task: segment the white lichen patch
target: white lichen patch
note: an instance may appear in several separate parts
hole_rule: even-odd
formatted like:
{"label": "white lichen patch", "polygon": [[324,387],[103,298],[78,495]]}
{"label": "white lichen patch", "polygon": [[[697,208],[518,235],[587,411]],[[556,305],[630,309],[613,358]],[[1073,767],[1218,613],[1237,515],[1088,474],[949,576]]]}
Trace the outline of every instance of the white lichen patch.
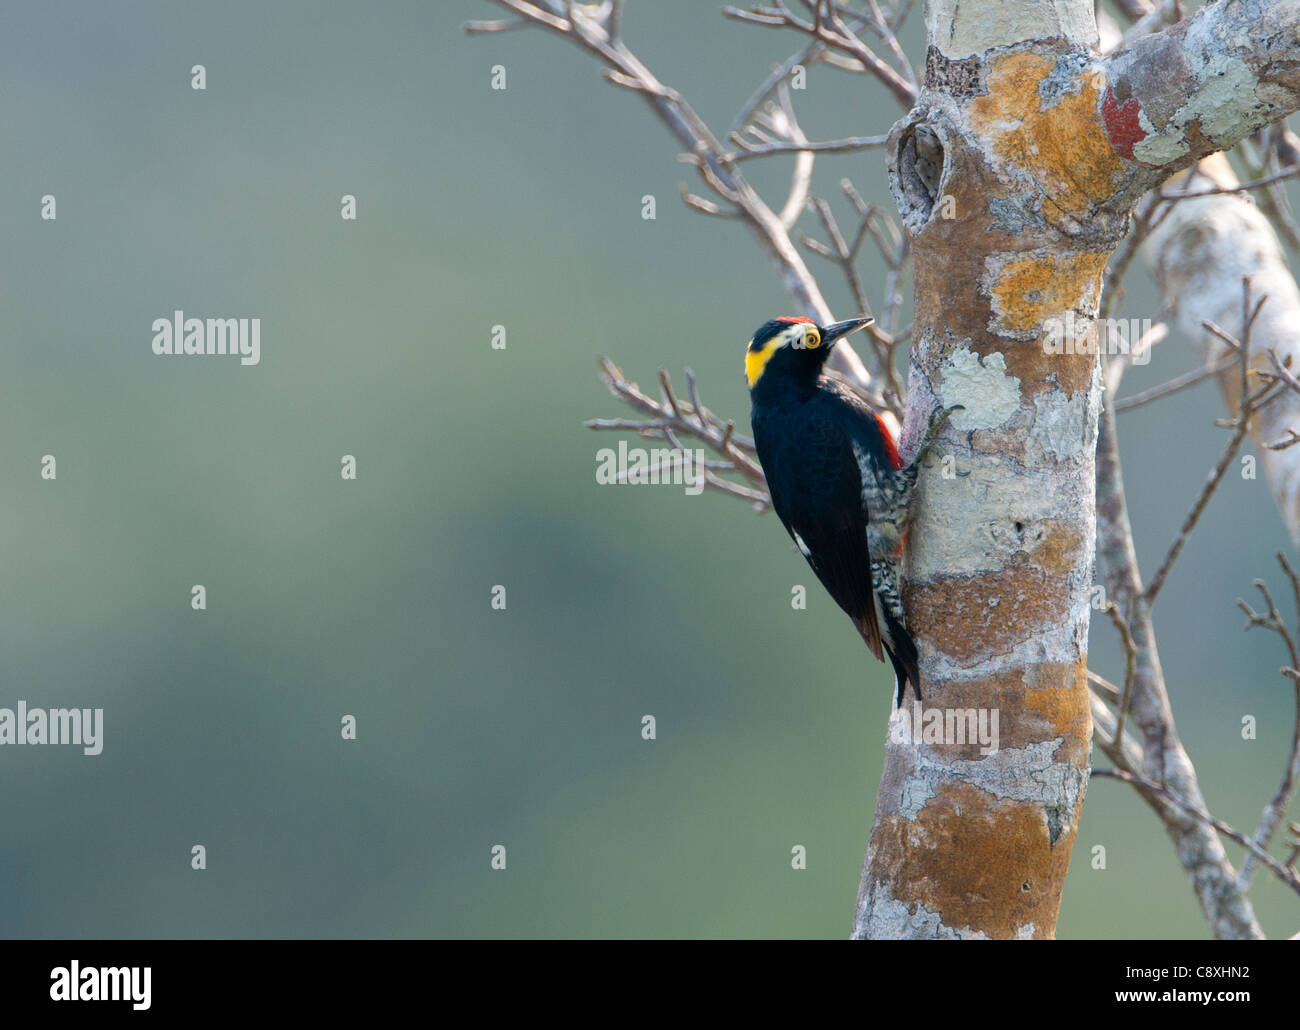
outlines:
{"label": "white lichen patch", "polygon": [[907,548],[908,577],[919,579],[976,575],[1002,568],[1020,552],[1033,553],[1043,538],[1039,527],[1078,524],[1080,510],[1090,510],[1089,495],[1093,489],[1089,461],[1092,453],[1085,447],[1076,454],[1069,469],[1006,468],[1008,458],[1002,453],[979,452],[945,455],[942,446],[931,452],[913,511],[913,526],[923,525],[926,531],[910,533]]}
{"label": "white lichen patch", "polygon": [[1137,159],[1152,165],[1164,165],[1189,153],[1188,129],[1195,124],[1201,134],[1217,144],[1229,146],[1267,123],[1269,114],[1256,95],[1258,78],[1246,63],[1234,54],[1221,52],[1210,55],[1192,53],[1190,57],[1195,85],[1185,104],[1177,110],[1161,130],[1152,124],[1143,112],[1139,122],[1148,135],[1134,146],[1133,153]]}
{"label": "white lichen patch", "polygon": [[1266,115],[1259,109],[1255,91],[1258,81],[1257,77],[1245,62],[1235,55],[1221,54],[1209,61],[1196,75],[1204,83],[1193,101],[1199,111],[1202,131],[1214,142],[1226,141],[1233,132],[1242,135],[1240,128],[1243,119],[1255,118],[1254,128],[1262,127],[1267,121]]}
{"label": "white lichen patch", "polygon": [[[855,936],[866,936],[868,928],[872,939],[903,940],[939,939],[944,940],[989,940],[985,933],[973,929],[968,925],[958,928],[949,927],[943,923],[939,913],[931,911],[919,903],[907,904],[894,898],[886,883],[875,885],[871,897],[863,901],[855,922]],[[1028,924],[1032,935],[1032,924]]]}
{"label": "white lichen patch", "polygon": [[1084,779],[1079,769],[1067,762],[1057,762],[1054,757],[1065,739],[1057,737],[1021,748],[1003,749],[983,759],[935,761],[923,746],[918,748],[915,761],[900,791],[899,814],[913,822],[937,792],[939,784],[964,783],[1002,799],[1020,802],[1039,802],[1072,815],[1084,785]]}
{"label": "white lichen patch", "polygon": [[1018,410],[1021,400],[1020,378],[1007,374],[1005,356],[998,351],[981,359],[965,345],[949,357],[941,371],[941,381],[937,392],[943,407],[962,405],[964,410],[954,411],[950,419],[953,428],[965,432],[981,429],[992,429],[1001,426]]}
{"label": "white lichen patch", "polygon": [[1163,133],[1151,121],[1144,109],[1138,112],[1139,125],[1146,136],[1133,146],[1133,154],[1136,159],[1150,165],[1161,166],[1174,162],[1190,152],[1190,147],[1183,135],[1182,126],[1177,127],[1177,131],[1167,131]]}
{"label": "white lichen patch", "polygon": [[1032,436],[1045,452],[1061,459],[1072,458],[1094,445],[1097,408],[1089,406],[1090,395],[1077,392],[1068,397],[1058,389],[1041,393],[1034,398],[1035,414]]}

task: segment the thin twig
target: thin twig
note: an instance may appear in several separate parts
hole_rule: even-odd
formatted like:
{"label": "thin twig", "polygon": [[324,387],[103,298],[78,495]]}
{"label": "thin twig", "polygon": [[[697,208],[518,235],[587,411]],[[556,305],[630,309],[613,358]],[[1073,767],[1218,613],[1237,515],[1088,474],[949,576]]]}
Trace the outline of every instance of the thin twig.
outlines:
{"label": "thin twig", "polygon": [[[867,0],[868,9],[873,17],[871,27],[882,40],[892,55],[895,63],[911,85],[915,88],[917,81],[914,68],[897,38],[896,29],[884,16],[876,0]],[[839,13],[847,10],[841,6],[837,5]],[[840,13],[839,18],[844,16]]]}
{"label": "thin twig", "polygon": [[[1155,196],[1148,196],[1138,207],[1133,217],[1133,226],[1123,244],[1107,264],[1102,298],[1099,308],[1099,318],[1105,318],[1109,316],[1114,306],[1124,295],[1122,282],[1133,260],[1144,242],[1174,210],[1173,204],[1162,202]],[[1108,367],[1107,389],[1113,394],[1123,373],[1124,362],[1110,361]],[[1193,165],[1183,176],[1183,187],[1191,182],[1197,166]]]}
{"label": "thin twig", "polygon": [[1268,450],[1277,451],[1285,450],[1300,443],[1300,436],[1294,428],[1288,428],[1286,437],[1264,445]]}
{"label": "thin twig", "polygon": [[[689,403],[678,397],[665,370],[658,370],[663,399],[657,399],[643,392],[636,383],[627,380],[621,369],[606,357],[599,360],[601,379],[614,396],[650,417],[639,420],[619,418],[588,420],[584,425],[595,430],[634,431],[644,437],[665,439],[679,450],[684,450],[680,437],[688,436],[703,442],[724,460],[706,463],[702,473],[705,485],[750,501],[760,513],[771,505],[765,477],[756,459],[753,441],[736,433],[733,421],[721,419],[702,404],[694,374],[689,368],[685,374]],[[717,472],[735,472],[748,482],[738,483],[722,478]]]}
{"label": "thin twig", "polygon": [[1121,614],[1117,605],[1110,601],[1105,608],[1121,637],[1125,659],[1125,672],[1123,689],[1116,715],[1116,726],[1113,736],[1116,749],[1122,748],[1124,725],[1131,701],[1135,672],[1137,648],[1129,624]]}
{"label": "thin twig", "polygon": [[772,5],[748,10],[727,6],[722,9],[724,16],[748,23],[766,27],[791,28],[809,35],[857,62],[863,71],[874,76],[888,88],[905,108],[910,108],[917,94],[916,86],[877,55],[837,16],[829,19],[819,16],[810,21],[797,18],[780,0],[776,0]]}
{"label": "thin twig", "polygon": [[1137,774],[1115,768],[1092,770],[1091,777],[1111,778],[1125,782],[1153,795],[1170,804],[1244,847],[1277,875],[1280,880],[1300,895],[1300,875],[1258,847],[1255,842],[1229,825],[1184,800],[1176,795],[1165,786],[1153,782]]}
{"label": "thin twig", "polygon": [[[732,123],[728,132],[728,137],[743,130],[755,112],[765,101],[769,99],[779,84],[785,81],[797,67],[807,68],[823,60],[827,50],[826,43],[815,39],[806,46],[803,50],[792,55],[774,69],[750,98],[742,106]],[[865,21],[864,15],[854,27],[855,32]]]}
{"label": "thin twig", "polygon": [[[802,153],[786,209],[779,213],[769,206],[741,173],[737,164],[723,161],[727,149],[679,92],[659,81],[618,35],[618,6],[609,2],[601,5],[567,3],[556,0],[492,0],[498,5],[562,36],[603,62],[606,79],[641,95],[682,146],[684,159],[693,164],[706,184],[724,202],[734,207],[734,215],[745,222],[776,267],[782,283],[794,298],[797,311],[824,323],[832,320],[832,311],[790,234],[790,207],[798,201],[799,179],[813,155]],[[836,368],[859,389],[870,390],[870,375],[852,347],[839,345],[830,359]],[[695,210],[718,216],[731,216],[733,212],[687,190],[682,199]]]}
{"label": "thin twig", "polygon": [[1158,198],[1163,201],[1174,202],[1205,197],[1240,193],[1268,186],[1296,176],[1300,173],[1300,165],[1294,165],[1281,170],[1276,173],[1245,183],[1234,186],[1219,186],[1193,192],[1160,193]]}
{"label": "thin twig", "polygon": [[1115,704],[1120,702],[1122,694],[1121,689],[1111,682],[1088,668],[1086,672],[1087,679],[1091,687],[1096,691],[1104,694],[1107,700]]}
{"label": "thin twig", "polygon": [[1249,345],[1251,329],[1266,298],[1262,298],[1252,308],[1249,302],[1249,283],[1243,285],[1245,318],[1241,340],[1237,341],[1213,323],[1205,322],[1204,327],[1234,347],[1241,370],[1241,391],[1237,417],[1231,420],[1215,420],[1217,424],[1233,429],[1233,434],[1223,453],[1184,521],[1164,560],[1147,587],[1144,596],[1149,605],[1154,602],[1170,571],[1248,433],[1252,416],[1277,396],[1282,386],[1275,382],[1267,383],[1253,395],[1248,392],[1247,381],[1250,357]]}
{"label": "thin twig", "polygon": [[1290,370],[1288,365],[1289,355],[1286,362],[1279,358],[1275,350],[1271,350],[1267,352],[1275,371],[1271,373],[1256,370],[1256,374],[1264,379],[1275,379],[1281,382],[1294,392],[1300,393],[1300,380]]}
{"label": "thin twig", "polygon": [[888,136],[848,137],[842,139],[819,142],[793,143],[782,142],[760,143],[751,143],[737,133],[732,133],[729,139],[741,149],[723,155],[723,160],[728,163],[777,154],[800,153],[839,153],[856,151],[884,146],[888,141]]}
{"label": "thin twig", "polygon": [[[856,267],[857,257],[863,242],[869,235],[879,240],[870,230],[876,213],[874,206],[864,203],[860,209],[860,220],[851,245],[846,239],[828,203],[820,197],[814,197],[811,203],[831,243],[826,245],[801,233],[800,238],[805,247],[833,262],[840,268],[846,280],[858,311],[869,317],[872,311]],[[874,324],[867,329],[875,352],[877,376],[885,380],[887,387],[883,392],[887,407],[901,418],[903,385],[896,368],[893,356],[897,341],[886,329]],[[841,184],[851,199],[862,200],[846,178]],[[897,262],[897,255],[881,252],[891,270]]]}
{"label": "thin twig", "polygon": [[[1275,632],[1284,643],[1290,663],[1279,671],[1292,683],[1295,694],[1296,711],[1290,752],[1280,783],[1273,796],[1265,806],[1253,839],[1259,849],[1266,851],[1282,821],[1300,778],[1300,652],[1296,643],[1300,636],[1300,624],[1294,636],[1287,627],[1264,581],[1256,580],[1254,584],[1264,598],[1268,614],[1257,612],[1243,599],[1238,598],[1238,605],[1247,616],[1246,630],[1257,626]],[[1278,552],[1277,559],[1290,585],[1298,620],[1300,620],[1300,581],[1283,552]],[[1246,856],[1238,875],[1238,881],[1242,889],[1248,889],[1258,865],[1253,851]],[[1294,866],[1294,854],[1287,865]]]}
{"label": "thin twig", "polygon": [[1202,367],[1172,378],[1164,383],[1113,402],[1112,407],[1117,412],[1128,411],[1164,397],[1189,388],[1232,368],[1238,359],[1233,355],[1229,355],[1212,365]]}
{"label": "thin twig", "polygon": [[510,20],[473,20],[465,22],[463,29],[466,33],[472,35],[504,32],[517,30],[523,28],[530,27],[533,23],[525,18]]}

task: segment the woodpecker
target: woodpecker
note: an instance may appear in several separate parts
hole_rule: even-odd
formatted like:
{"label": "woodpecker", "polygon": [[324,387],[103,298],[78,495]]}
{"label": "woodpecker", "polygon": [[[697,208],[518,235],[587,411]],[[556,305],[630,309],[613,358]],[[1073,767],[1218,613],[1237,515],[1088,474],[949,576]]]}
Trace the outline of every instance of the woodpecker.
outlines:
{"label": "woodpecker", "polygon": [[917,649],[906,625],[899,583],[910,501],[920,462],[951,408],[934,415],[913,463],[903,466],[894,437],[876,409],[847,383],[827,372],[824,365],[837,341],[875,321],[868,316],[821,326],[804,317],[785,317],[768,321],[756,331],[746,350],[745,369],[752,400],[751,422],[758,458],[766,476],[774,510],[794,542],[833,599],[848,614],[877,661],[889,657],[897,679],[897,701],[900,705],[909,682],[920,701]]}

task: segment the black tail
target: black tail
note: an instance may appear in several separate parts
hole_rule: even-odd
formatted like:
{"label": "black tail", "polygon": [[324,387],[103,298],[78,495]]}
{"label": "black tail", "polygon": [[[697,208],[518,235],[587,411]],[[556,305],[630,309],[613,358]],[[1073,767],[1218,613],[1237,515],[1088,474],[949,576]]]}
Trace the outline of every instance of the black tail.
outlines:
{"label": "black tail", "polygon": [[896,704],[900,706],[905,695],[907,686],[910,682],[918,703],[922,700],[918,663],[918,654],[914,641],[909,633],[887,616],[887,630],[885,648],[895,671],[897,686]]}

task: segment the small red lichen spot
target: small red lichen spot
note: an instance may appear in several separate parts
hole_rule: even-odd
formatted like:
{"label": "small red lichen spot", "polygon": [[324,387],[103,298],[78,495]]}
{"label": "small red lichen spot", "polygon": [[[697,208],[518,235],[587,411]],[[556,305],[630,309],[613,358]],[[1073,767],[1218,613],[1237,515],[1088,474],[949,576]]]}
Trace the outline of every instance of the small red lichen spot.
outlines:
{"label": "small red lichen spot", "polygon": [[1102,101],[1102,115],[1106,125],[1110,141],[1115,152],[1125,159],[1145,164],[1134,157],[1133,147],[1147,137],[1147,133],[1140,125],[1141,104],[1134,97],[1121,103],[1114,94],[1113,89],[1108,88]]}
{"label": "small red lichen spot", "polygon": [[776,318],[775,321],[786,323],[802,323],[815,324],[812,319],[800,316],[786,316]]}

